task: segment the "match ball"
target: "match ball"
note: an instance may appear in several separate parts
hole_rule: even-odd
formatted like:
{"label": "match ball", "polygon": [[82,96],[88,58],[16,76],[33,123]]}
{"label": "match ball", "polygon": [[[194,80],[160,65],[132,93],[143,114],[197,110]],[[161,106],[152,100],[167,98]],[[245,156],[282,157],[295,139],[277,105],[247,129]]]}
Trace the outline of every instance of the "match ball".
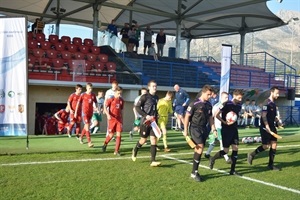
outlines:
{"label": "match ball", "polygon": [[237,114],[235,112],[231,111],[227,113],[226,116],[226,121],[232,123],[233,122],[234,124],[237,120]]}
{"label": "match ball", "polygon": [[247,137],[248,143],[253,143],[254,141],[252,137]]}
{"label": "match ball", "polygon": [[261,141],[261,137],[254,137],[254,141],[258,143],[262,142]]}
{"label": "match ball", "polygon": [[249,137],[243,137],[242,139],[242,143],[246,144],[249,143],[248,138]]}

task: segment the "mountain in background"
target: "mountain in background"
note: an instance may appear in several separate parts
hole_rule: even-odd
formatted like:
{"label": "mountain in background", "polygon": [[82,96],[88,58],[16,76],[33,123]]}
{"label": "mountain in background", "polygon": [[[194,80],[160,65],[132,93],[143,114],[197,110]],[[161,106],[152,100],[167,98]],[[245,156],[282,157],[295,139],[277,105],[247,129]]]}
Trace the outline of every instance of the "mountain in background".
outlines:
{"label": "mountain in background", "polygon": [[[292,64],[293,67],[297,69],[298,75],[300,72],[300,20],[299,21],[291,22],[288,25],[277,28],[251,33],[246,34],[245,43],[245,53],[258,52],[266,52],[270,54],[289,65]],[[240,35],[231,35],[233,36],[220,37],[214,38],[193,40],[191,41],[190,56],[191,58],[195,58],[201,56],[211,56],[218,61],[222,60],[221,59],[221,50],[222,44],[227,44],[232,45],[233,49],[233,54],[239,54],[240,39]],[[294,11],[289,11],[283,10],[276,14],[276,15],[286,22],[293,17],[297,17],[300,19],[300,12]],[[182,57],[186,57],[186,42],[181,42],[181,53]],[[171,46],[175,46],[174,38],[169,38],[166,47]],[[292,63],[291,60],[291,53],[292,55]]]}

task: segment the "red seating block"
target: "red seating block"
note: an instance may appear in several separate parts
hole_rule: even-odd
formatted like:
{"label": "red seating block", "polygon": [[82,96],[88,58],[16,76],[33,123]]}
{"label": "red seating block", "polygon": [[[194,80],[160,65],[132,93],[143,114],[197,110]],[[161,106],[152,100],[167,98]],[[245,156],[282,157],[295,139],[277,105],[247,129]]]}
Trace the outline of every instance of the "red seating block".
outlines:
{"label": "red seating block", "polygon": [[90,48],[91,52],[92,53],[96,55],[99,55],[100,53],[100,47],[95,46],[91,46]]}
{"label": "red seating block", "polygon": [[93,40],[88,38],[85,38],[84,40],[84,44],[85,46],[89,46],[89,47],[93,46]]}
{"label": "red seating block", "polygon": [[65,44],[61,43],[55,43],[54,46],[56,50],[57,51],[62,52],[60,51],[65,51],[66,49]]}
{"label": "red seating block", "polygon": [[59,39],[57,35],[49,35],[49,37],[48,41],[52,43],[53,44],[60,42],[59,41]]}
{"label": "red seating block", "polygon": [[36,33],[36,39],[38,42],[45,41],[45,34],[43,33]]}
{"label": "red seating block", "polygon": [[83,53],[79,52],[75,52],[74,56],[76,60],[84,60],[85,59],[85,55]]}
{"label": "red seating block", "polygon": [[116,64],[113,62],[107,62],[106,65],[108,73],[109,72],[116,72]]}
{"label": "red seating block", "polygon": [[57,51],[52,49],[48,49],[50,50],[46,50],[46,56],[51,59],[57,58]]}
{"label": "red seating block", "polygon": [[74,44],[68,44],[67,46],[67,50],[72,53],[74,53],[78,51],[77,46]]}
{"label": "red seating block", "polygon": [[29,49],[33,49],[38,48],[38,42],[35,40],[28,40],[28,47]]}
{"label": "red seating block", "polygon": [[68,36],[62,36],[61,38],[61,42],[66,45],[71,44],[71,38]]}
{"label": "red seating block", "polygon": [[33,32],[27,32],[27,36],[28,40],[32,40],[34,37],[33,36]]}
{"label": "red seating block", "polygon": [[74,37],[72,40],[72,44],[74,44],[78,46],[82,45],[82,39],[78,37]]}
{"label": "red seating block", "polygon": [[97,61],[98,62],[94,62],[94,66],[97,71],[97,72],[101,72],[104,71],[105,67],[105,63],[104,63]]}
{"label": "red seating block", "polygon": [[51,45],[53,45],[48,41],[42,41],[41,40],[40,45],[43,50],[46,50],[51,49]]}
{"label": "red seating block", "polygon": [[89,47],[84,45],[81,45],[77,48],[79,48],[79,51],[85,54],[89,53]]}
{"label": "red seating block", "polygon": [[104,63],[108,62],[108,56],[105,54],[99,54],[98,59],[99,57],[99,61]]}
{"label": "red seating block", "polygon": [[91,53],[90,53],[85,56],[87,56],[87,60],[93,62],[95,62],[97,58],[97,56]]}
{"label": "red seating block", "polygon": [[64,65],[64,60],[60,58],[54,58],[52,59],[53,69],[56,70],[62,70]]}

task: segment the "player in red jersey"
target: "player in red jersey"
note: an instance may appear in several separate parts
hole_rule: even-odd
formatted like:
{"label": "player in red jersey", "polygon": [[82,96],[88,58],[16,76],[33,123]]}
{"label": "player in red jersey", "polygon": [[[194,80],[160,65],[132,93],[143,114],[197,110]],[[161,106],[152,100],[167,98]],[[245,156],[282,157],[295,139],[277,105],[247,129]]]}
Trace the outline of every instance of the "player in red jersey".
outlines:
{"label": "player in red jersey", "polygon": [[78,140],[79,138],[80,129],[81,117],[81,105],[78,109],[77,113],[77,117],[75,119],[74,115],[77,104],[80,97],[80,95],[82,91],[82,86],[83,85],[77,84],[75,88],[75,92],[73,93],[69,96],[67,104],[70,109],[70,121],[69,125],[67,129],[67,133],[70,138],[71,134],[70,134],[74,125],[75,123],[76,125],[76,136]]}
{"label": "player in red jersey", "polygon": [[123,116],[122,112],[124,107],[124,101],[122,97],[121,96],[122,92],[122,88],[118,87],[117,86],[114,93],[114,97],[107,99],[105,103],[105,107],[104,112],[106,113],[108,122],[108,130],[109,134],[107,135],[106,139],[102,148],[102,151],[105,152],[106,150],[107,144],[110,142],[114,135],[115,132],[116,134],[116,141],[114,155],[116,155],[120,156],[119,149],[120,149],[121,141],[121,134],[122,130]]}
{"label": "player in red jersey", "polygon": [[[64,109],[62,109],[55,113],[54,116],[57,120],[58,126],[57,124],[59,134],[62,134],[64,130],[64,129],[68,127],[69,112],[70,110],[68,106]],[[70,137],[71,137],[69,133],[68,135]]]}
{"label": "player in red jersey", "polygon": [[49,116],[45,121],[44,127],[43,134],[48,135],[56,135],[57,133],[56,120],[54,116]]}
{"label": "player in red jersey", "polygon": [[74,116],[75,118],[78,116],[78,112],[80,107],[82,108],[82,116],[84,124],[84,128],[82,130],[81,135],[79,139],[81,144],[83,144],[83,136],[86,135],[89,147],[93,147],[94,146],[91,141],[90,134],[90,123],[93,113],[93,109],[96,108],[97,104],[97,99],[95,94],[93,93],[92,92],[92,83],[87,83],[86,88],[86,92],[81,94],[76,107]]}

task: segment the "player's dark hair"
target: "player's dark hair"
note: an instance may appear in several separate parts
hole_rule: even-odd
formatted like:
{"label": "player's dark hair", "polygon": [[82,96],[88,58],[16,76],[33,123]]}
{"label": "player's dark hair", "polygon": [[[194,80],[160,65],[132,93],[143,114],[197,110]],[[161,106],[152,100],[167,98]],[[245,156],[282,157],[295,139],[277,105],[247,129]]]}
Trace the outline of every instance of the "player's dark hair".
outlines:
{"label": "player's dark hair", "polygon": [[75,87],[75,89],[81,88],[84,87],[80,84],[77,84]]}
{"label": "player's dark hair", "polygon": [[154,80],[150,80],[147,85],[150,86],[151,83],[155,83],[156,85],[156,81]]}
{"label": "player's dark hair", "polygon": [[243,97],[244,93],[242,89],[235,89],[233,92],[234,97],[235,96],[242,95]]}
{"label": "player's dark hair", "polygon": [[173,95],[173,92],[171,91],[167,91],[166,95],[171,97],[172,99]]}
{"label": "player's dark hair", "polygon": [[270,88],[270,92],[275,92],[273,91],[278,90],[280,89],[276,86],[274,86]]}
{"label": "player's dark hair", "polygon": [[202,88],[201,92],[204,93],[208,91],[214,92],[213,86],[212,88],[210,85],[204,85]]}
{"label": "player's dark hair", "polygon": [[92,83],[91,84],[90,82],[85,85],[92,87],[93,86]]}
{"label": "player's dark hair", "polygon": [[116,91],[122,91],[122,87],[118,86],[116,89]]}

